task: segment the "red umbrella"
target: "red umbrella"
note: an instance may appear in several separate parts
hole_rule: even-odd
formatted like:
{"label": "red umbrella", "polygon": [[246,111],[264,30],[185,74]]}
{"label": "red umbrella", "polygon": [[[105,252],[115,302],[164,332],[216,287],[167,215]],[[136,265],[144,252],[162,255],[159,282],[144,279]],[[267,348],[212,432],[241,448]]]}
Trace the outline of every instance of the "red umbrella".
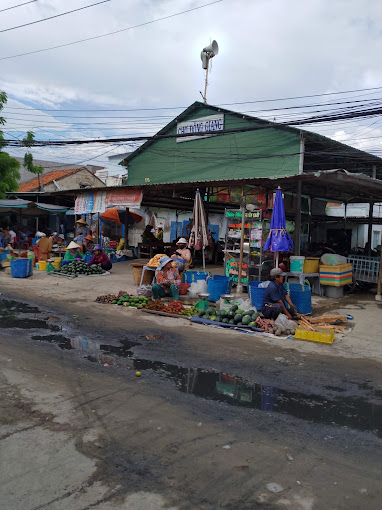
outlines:
{"label": "red umbrella", "polygon": [[[106,220],[119,224],[120,224],[124,223],[123,218],[124,213],[125,215],[125,211],[119,211],[118,207],[112,207],[100,215],[100,218]],[[143,218],[144,217],[140,214],[135,212],[129,211],[128,213],[135,223],[139,223]]]}

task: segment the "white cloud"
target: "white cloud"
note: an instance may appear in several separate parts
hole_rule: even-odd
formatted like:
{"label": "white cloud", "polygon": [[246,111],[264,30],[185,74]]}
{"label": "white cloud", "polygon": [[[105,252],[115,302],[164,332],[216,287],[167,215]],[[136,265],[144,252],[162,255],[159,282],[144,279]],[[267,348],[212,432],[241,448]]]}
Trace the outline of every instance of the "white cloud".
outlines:
{"label": "white cloud", "polygon": [[[6,90],[11,99],[36,109],[53,108],[61,109],[150,108],[169,106],[187,106],[200,98],[199,90],[203,90],[204,78],[200,60],[200,50],[212,39],[217,39],[220,49],[219,54],[214,60],[209,80],[208,99],[211,104],[226,103],[372,87],[382,85],[382,74],[380,68],[382,11],[379,0],[322,0],[318,1],[294,0],[226,0],[210,7],[107,37],[47,52],[1,61],[0,89]],[[20,29],[0,34],[0,57],[57,45],[149,21],[203,4],[209,0],[114,0],[100,6]],[[104,137],[117,133],[122,134],[154,132],[164,125],[176,111],[159,111],[148,126],[138,119],[135,125],[133,119],[112,119],[112,112],[104,113],[106,124],[101,125],[102,119],[87,119],[63,118],[60,113],[46,112],[48,116],[24,117],[25,127],[45,128],[45,137],[50,137],[48,131],[70,137]],[[17,16],[10,10],[2,16],[1,24],[3,28],[53,15],[80,6],[76,0],[54,3],[47,0],[40,0],[17,10]],[[372,122],[368,120],[354,125],[319,127],[321,133],[345,141]],[[379,147],[379,141],[360,141],[360,147]],[[369,137],[380,135],[375,126],[365,130]],[[245,105],[243,109],[259,109],[261,105]],[[141,116],[152,117],[155,112],[147,112]]]}

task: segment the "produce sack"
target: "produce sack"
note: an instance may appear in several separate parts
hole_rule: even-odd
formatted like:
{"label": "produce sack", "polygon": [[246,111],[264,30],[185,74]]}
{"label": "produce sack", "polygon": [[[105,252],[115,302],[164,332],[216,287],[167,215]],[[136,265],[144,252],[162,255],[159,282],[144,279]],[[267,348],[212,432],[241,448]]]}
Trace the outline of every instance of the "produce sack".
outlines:
{"label": "produce sack", "polygon": [[276,319],[275,322],[275,326],[283,330],[287,330],[292,331],[293,335],[297,327],[297,325],[295,321],[289,319],[286,315],[281,313]]}
{"label": "produce sack", "polygon": [[335,254],[325,254],[321,256],[321,263],[324,265],[335,266],[345,264],[347,264],[347,258],[343,256]]}
{"label": "produce sack", "polygon": [[207,282],[204,280],[198,280],[198,281],[191,283],[190,287],[189,288],[188,293],[191,298],[195,298],[198,297],[198,294],[203,293],[207,293]]}
{"label": "produce sack", "polygon": [[148,298],[152,296],[152,286],[150,285],[142,285],[137,287],[137,296],[143,296]]}

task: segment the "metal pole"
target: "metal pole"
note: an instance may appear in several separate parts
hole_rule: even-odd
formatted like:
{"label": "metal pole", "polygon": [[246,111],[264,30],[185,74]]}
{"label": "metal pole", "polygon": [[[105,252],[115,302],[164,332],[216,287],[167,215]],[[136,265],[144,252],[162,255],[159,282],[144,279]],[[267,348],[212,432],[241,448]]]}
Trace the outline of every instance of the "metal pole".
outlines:
{"label": "metal pole", "polygon": [[375,300],[378,301],[382,301],[381,291],[381,287],[382,269],[382,249],[380,253],[379,271],[378,276],[377,293],[375,297]]}
{"label": "metal pole", "polygon": [[242,189],[242,203],[241,207],[242,211],[241,224],[241,229],[240,252],[239,263],[238,282],[236,291],[237,293],[241,293],[243,292],[243,288],[241,280],[242,280],[242,266],[243,262],[244,244],[244,239],[245,227],[244,229],[245,221],[245,211],[244,190],[244,186]]}
{"label": "metal pole", "polygon": [[208,86],[208,75],[209,65],[210,57],[207,53],[207,66],[206,70],[205,85],[203,100],[204,104],[206,104],[207,84]]}
{"label": "metal pole", "polygon": [[367,254],[370,258],[371,254],[371,248],[372,236],[373,216],[373,212],[374,202],[370,202],[369,205],[368,227],[368,241],[367,239],[368,247],[368,252]]}
{"label": "metal pole", "polygon": [[298,256],[300,255],[301,245],[301,203],[302,189],[302,185],[301,181],[297,181],[296,199],[296,203],[295,226],[295,245],[294,247],[295,255]]}
{"label": "metal pole", "polygon": [[126,213],[124,225],[124,250],[127,250],[128,248],[128,220],[129,208],[126,208]]}

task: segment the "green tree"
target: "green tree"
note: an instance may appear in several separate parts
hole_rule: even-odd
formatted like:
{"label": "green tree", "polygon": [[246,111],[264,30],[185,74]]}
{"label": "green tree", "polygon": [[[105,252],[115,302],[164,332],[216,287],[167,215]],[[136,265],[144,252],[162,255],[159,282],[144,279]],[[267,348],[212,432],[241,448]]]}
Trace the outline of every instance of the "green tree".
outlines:
{"label": "green tree", "polygon": [[[25,154],[24,159],[24,166],[31,172],[35,174],[42,174],[44,170],[43,166],[38,166],[34,165],[33,161],[33,157],[31,153],[30,154],[29,151]],[[28,132],[27,133],[27,137],[22,140],[24,146],[28,148],[32,147],[34,143],[34,133],[30,131]]]}
{"label": "green tree", "polygon": [[[11,157],[8,153],[3,151],[3,149],[6,145],[4,141],[3,131],[0,129],[0,198],[5,198],[7,192],[17,191],[18,187],[18,180],[20,177],[19,169],[20,165],[16,159]],[[6,93],[0,91],[0,113],[7,101],[7,97]],[[0,126],[4,125],[6,122],[4,118],[0,116]]]}

